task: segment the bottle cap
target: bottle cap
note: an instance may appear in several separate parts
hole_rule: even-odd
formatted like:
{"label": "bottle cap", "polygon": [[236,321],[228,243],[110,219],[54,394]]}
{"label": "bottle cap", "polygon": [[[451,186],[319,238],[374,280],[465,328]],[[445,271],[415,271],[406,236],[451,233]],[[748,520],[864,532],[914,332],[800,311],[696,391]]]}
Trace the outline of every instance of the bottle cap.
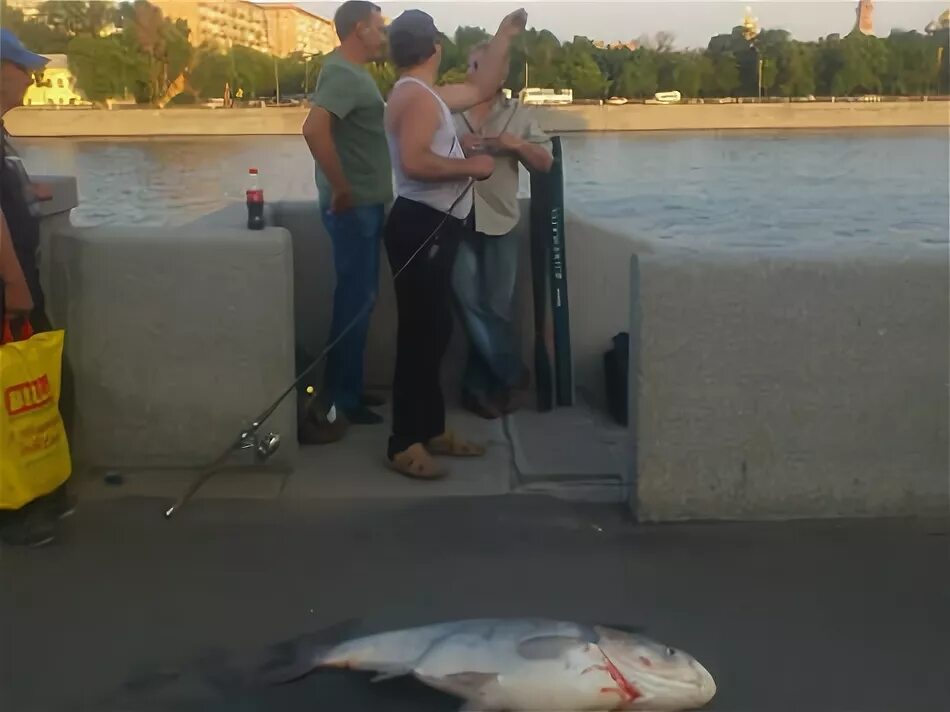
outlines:
{"label": "bottle cap", "polygon": [[258,174],[258,169],[256,168],[250,168],[249,171],[249,173],[254,174]]}

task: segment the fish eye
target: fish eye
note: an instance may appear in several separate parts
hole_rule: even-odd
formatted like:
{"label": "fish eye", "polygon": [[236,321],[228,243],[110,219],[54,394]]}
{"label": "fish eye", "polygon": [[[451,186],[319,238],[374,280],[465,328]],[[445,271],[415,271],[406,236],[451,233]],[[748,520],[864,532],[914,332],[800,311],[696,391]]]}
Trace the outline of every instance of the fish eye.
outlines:
{"label": "fish eye", "polygon": [[666,656],[669,657],[674,657],[676,654],[676,650],[671,647],[667,647],[666,650]]}

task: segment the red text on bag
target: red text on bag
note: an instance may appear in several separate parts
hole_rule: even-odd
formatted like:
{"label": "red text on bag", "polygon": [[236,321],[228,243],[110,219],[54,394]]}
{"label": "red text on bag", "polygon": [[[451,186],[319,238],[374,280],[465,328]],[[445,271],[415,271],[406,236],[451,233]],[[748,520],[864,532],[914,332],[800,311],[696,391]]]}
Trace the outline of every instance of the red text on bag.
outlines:
{"label": "red text on bag", "polygon": [[7,413],[12,416],[41,408],[51,400],[52,394],[47,374],[43,374],[39,379],[8,387],[4,392],[4,402]]}

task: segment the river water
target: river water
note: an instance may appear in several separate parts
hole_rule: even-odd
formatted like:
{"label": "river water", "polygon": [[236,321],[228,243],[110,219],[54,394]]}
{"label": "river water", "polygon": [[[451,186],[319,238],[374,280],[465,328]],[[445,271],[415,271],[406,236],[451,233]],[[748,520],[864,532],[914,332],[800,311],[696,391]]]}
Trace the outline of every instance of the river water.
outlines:
{"label": "river water", "polygon": [[[567,208],[605,227],[647,240],[668,241],[685,246],[785,246],[853,243],[944,247],[948,242],[948,166],[950,154],[947,129],[876,129],[870,130],[666,133],[569,134],[563,137]],[[179,224],[243,198],[248,167],[258,167],[267,199],[316,199],[312,160],[301,136],[203,137],[120,140],[29,139],[16,142],[31,173],[76,175],[81,201],[72,222],[84,226],[118,223],[150,225]],[[522,189],[527,195],[528,179],[522,174]]]}

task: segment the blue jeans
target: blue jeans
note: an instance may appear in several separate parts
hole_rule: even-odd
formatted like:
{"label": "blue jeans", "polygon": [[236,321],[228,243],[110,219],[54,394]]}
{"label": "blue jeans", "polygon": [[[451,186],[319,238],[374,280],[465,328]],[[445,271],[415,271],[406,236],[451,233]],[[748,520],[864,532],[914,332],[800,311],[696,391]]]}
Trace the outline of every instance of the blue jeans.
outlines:
{"label": "blue jeans", "polygon": [[512,233],[501,236],[488,236],[473,231],[461,242],[452,275],[453,289],[470,342],[469,354],[462,380],[463,392],[488,396],[507,391],[521,379],[522,364],[513,331],[513,306],[519,249],[518,236]]}
{"label": "blue jeans", "polygon": [[340,214],[331,213],[328,208],[322,209],[322,219],[332,242],[336,280],[332,321],[328,343],[333,342],[364,308],[365,313],[328,354],[324,378],[325,399],[345,412],[360,407],[363,388],[365,348],[372,309],[377,296],[381,243],[381,233],[386,210],[382,204],[359,206]]}

